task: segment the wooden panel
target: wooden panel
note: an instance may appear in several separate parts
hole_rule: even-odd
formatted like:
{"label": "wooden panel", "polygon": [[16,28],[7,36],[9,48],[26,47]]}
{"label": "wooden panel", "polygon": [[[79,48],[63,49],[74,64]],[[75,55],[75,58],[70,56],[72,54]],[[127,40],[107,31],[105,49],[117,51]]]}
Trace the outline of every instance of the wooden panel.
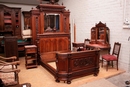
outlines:
{"label": "wooden panel", "polygon": [[11,36],[9,37],[4,37],[4,47],[5,55],[6,57],[17,56],[17,60],[18,58],[18,51],[17,38],[16,36]]}
{"label": "wooden panel", "polygon": [[68,40],[69,42],[68,37],[56,37],[54,38],[41,38],[39,42],[40,52],[41,53],[55,51],[59,51],[68,50],[69,45],[68,47]]}
{"label": "wooden panel", "polygon": [[58,62],[56,62],[57,67],[57,71],[59,71],[59,73],[63,73],[61,74],[69,72],[68,71],[68,54],[66,53],[63,54],[56,54],[56,59],[57,57]]}
{"label": "wooden panel", "polygon": [[72,79],[87,75],[91,74],[95,74],[93,75],[97,76],[99,72],[99,52],[101,51],[97,50],[86,50],[88,51],[72,52],[60,52],[56,53],[56,60],[57,58],[56,65],[57,69],[56,74],[57,72],[56,76],[56,80],[57,82],[62,81],[67,81],[68,84],[70,84]]}

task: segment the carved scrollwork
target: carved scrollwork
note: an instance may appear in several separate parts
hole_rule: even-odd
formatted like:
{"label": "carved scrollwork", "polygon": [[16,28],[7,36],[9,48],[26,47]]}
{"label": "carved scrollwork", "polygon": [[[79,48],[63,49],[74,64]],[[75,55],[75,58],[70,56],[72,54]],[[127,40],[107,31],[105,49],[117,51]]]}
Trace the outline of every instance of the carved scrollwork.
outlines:
{"label": "carved scrollwork", "polygon": [[10,9],[4,8],[4,13],[8,13],[11,14],[12,12],[12,10]]}
{"label": "carved scrollwork", "polygon": [[80,67],[83,66],[87,66],[92,64],[93,60],[93,58],[90,57],[88,58],[75,59],[74,61],[74,65],[75,67],[79,67],[80,65]]}

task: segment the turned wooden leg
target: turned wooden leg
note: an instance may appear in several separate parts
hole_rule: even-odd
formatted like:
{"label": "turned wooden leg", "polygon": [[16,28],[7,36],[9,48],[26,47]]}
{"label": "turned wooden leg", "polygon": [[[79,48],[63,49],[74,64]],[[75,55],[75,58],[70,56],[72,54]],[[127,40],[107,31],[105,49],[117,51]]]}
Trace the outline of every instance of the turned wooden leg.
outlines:
{"label": "turned wooden leg", "polygon": [[111,61],[112,63],[112,68],[113,66],[113,61]]}
{"label": "turned wooden leg", "polygon": [[117,64],[116,63],[117,66],[117,71],[118,69],[118,61],[116,62]]}
{"label": "turned wooden leg", "polygon": [[108,61],[107,60],[106,71],[108,71],[108,65],[111,63]]}

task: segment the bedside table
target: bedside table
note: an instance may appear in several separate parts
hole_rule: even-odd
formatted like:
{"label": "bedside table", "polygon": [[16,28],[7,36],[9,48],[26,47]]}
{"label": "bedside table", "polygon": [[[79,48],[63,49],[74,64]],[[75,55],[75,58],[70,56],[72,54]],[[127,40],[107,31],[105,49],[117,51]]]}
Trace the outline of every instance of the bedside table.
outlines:
{"label": "bedside table", "polygon": [[26,45],[25,47],[24,45],[25,51],[25,65],[27,69],[32,68],[38,67],[37,66],[37,46],[35,45]]}

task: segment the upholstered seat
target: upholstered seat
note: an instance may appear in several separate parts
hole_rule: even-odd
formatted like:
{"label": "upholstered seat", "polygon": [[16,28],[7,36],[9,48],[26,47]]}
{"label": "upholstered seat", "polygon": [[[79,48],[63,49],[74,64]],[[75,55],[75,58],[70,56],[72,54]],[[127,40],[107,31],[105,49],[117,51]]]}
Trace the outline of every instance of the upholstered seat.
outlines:
{"label": "upholstered seat", "polygon": [[[2,70],[0,70],[0,77],[4,83],[5,86],[14,85],[18,84],[18,80],[15,80],[19,78],[16,78],[16,75],[15,74],[18,74],[20,70],[19,69],[14,69],[14,70],[12,69],[12,65],[3,66]],[[16,79],[15,79],[16,78]]]}
{"label": "upholstered seat", "polygon": [[106,54],[106,55],[101,56],[106,60],[110,61],[113,60],[117,60],[117,57],[113,55]]}
{"label": "upholstered seat", "polygon": [[23,39],[32,38],[31,31],[31,29],[25,29],[27,30],[23,30],[22,33],[22,37]]}

